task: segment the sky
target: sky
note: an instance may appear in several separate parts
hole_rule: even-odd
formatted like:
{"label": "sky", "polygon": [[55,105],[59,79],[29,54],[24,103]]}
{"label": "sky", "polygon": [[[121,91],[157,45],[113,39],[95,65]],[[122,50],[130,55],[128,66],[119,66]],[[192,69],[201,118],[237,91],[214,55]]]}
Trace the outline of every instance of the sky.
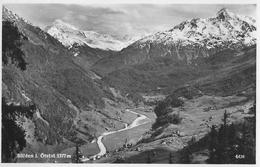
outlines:
{"label": "sky", "polygon": [[93,31],[104,34],[108,34],[118,39],[122,39],[126,37],[138,37],[170,29],[181,22],[193,18],[203,18],[214,17],[218,11],[224,7],[233,12],[238,14],[250,16],[256,18],[256,5],[248,5],[244,4],[240,5],[230,5],[226,4],[222,5],[218,4],[217,5],[211,4],[204,5],[200,4],[187,5],[175,4],[81,4],[83,5],[75,4],[5,4],[4,6],[11,10],[20,16],[24,18],[33,24],[42,28],[43,30],[46,26],[50,25],[57,19],[61,20],[75,26],[79,29],[89,31]]}

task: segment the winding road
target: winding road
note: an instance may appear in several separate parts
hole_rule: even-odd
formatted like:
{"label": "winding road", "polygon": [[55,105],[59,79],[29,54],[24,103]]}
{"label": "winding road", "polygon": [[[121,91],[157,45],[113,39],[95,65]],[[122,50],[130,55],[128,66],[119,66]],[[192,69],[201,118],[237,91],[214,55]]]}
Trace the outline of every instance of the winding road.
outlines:
{"label": "winding road", "polygon": [[99,153],[88,158],[86,157],[81,159],[82,162],[85,162],[91,159],[95,160],[96,159],[106,154],[107,151],[105,146],[102,141],[103,137],[107,136],[108,135],[123,131],[128,130],[133,128],[147,123],[151,121],[148,117],[142,114],[140,114],[136,112],[132,111],[128,109],[125,110],[128,112],[130,112],[139,116],[128,126],[125,122],[125,128],[119,130],[107,132],[105,132],[100,136],[99,136],[97,140],[97,144],[99,148],[100,152]]}

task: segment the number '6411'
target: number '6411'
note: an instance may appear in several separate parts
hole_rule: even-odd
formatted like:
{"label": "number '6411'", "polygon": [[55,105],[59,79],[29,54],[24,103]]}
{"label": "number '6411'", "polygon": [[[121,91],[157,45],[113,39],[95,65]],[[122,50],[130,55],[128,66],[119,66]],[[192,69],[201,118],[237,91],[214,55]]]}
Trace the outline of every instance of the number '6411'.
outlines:
{"label": "number '6411'", "polygon": [[235,158],[238,159],[244,159],[245,157],[245,155],[239,154],[235,155]]}

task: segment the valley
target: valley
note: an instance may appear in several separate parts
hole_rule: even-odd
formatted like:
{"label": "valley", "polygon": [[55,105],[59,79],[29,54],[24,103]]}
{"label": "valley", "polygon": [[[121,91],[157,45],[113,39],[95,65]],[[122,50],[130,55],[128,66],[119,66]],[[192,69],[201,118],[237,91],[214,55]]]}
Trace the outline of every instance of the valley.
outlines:
{"label": "valley", "polygon": [[[147,163],[147,157],[152,152],[157,155],[152,160],[153,163],[168,163],[170,153],[175,152],[184,148],[193,137],[195,142],[200,140],[208,134],[212,125],[219,126],[223,118],[224,110],[229,114],[228,124],[240,122],[245,117],[252,117],[252,114],[248,113],[249,109],[253,106],[253,101],[248,101],[246,97],[234,97],[230,96],[225,98],[212,96],[202,96],[198,98],[190,100],[185,100],[185,103],[182,108],[176,108],[176,110],[180,110],[182,119],[181,125],[166,124],[165,126],[152,130],[152,123],[149,122],[132,129],[125,128],[117,131],[104,133],[103,139],[103,143],[107,150],[106,154],[101,154],[102,150],[98,153],[100,146],[94,143],[99,149],[95,149],[95,151],[91,153],[90,147],[86,146],[79,147],[84,155],[88,155],[90,159],[82,159],[83,162],[92,163],[109,163],[119,161],[123,163]],[[206,153],[200,152],[202,153],[194,153],[192,159],[196,163],[205,163],[209,156],[207,152]],[[145,114],[151,118],[153,123],[154,123],[156,116],[151,113],[147,113],[147,109],[141,107],[134,110]],[[125,143],[132,143],[131,147],[124,147]],[[71,152],[75,151],[75,148],[69,151]],[[202,155],[203,159],[197,159]],[[62,152],[67,154],[70,152]],[[96,158],[99,154],[100,156]]]}
{"label": "valley", "polygon": [[[224,163],[255,163],[255,143],[256,67],[256,20],[250,17],[236,14],[225,8],[221,9],[213,16],[206,18],[195,18],[181,22],[170,29],[152,34],[133,41],[134,37],[121,41],[112,36],[91,31],[81,30],[61,20],[56,20],[44,29],[35,26],[5,7],[3,7],[3,42],[2,95],[2,100],[6,114],[5,118],[4,131],[8,136],[1,141],[12,148],[4,151],[5,162],[32,163],[175,163],[211,163],[215,162]],[[16,157],[17,153],[32,155],[64,155],[64,157],[56,156],[37,157],[33,158],[23,157]],[[234,159],[237,154],[253,157],[242,161]],[[19,133],[19,138],[7,129],[11,124],[14,132]],[[227,156],[225,160],[218,152],[222,152]]]}

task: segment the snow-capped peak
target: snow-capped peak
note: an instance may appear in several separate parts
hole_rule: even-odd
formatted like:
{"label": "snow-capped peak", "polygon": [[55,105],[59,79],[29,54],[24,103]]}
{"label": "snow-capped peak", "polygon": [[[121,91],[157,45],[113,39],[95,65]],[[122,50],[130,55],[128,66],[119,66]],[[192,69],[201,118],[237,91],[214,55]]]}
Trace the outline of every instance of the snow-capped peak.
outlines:
{"label": "snow-capped peak", "polygon": [[74,26],[70,24],[66,23],[63,21],[59,19],[57,19],[53,22],[53,26],[55,26],[57,28],[61,29],[76,30],[77,32],[78,29]]}
{"label": "snow-capped peak", "polygon": [[142,47],[146,46],[151,43],[158,43],[166,45],[174,45],[181,42],[182,46],[191,45],[196,45],[205,46],[209,49],[226,45],[239,44],[250,46],[256,43],[256,24],[254,19],[250,17],[238,15],[231,12],[225,8],[217,12],[216,16],[206,19],[196,18],[189,20],[183,22],[171,29],[167,31],[161,32],[145,37],[138,41],[133,44],[134,47]]}
{"label": "snow-capped peak", "polygon": [[51,26],[46,27],[46,31],[51,35],[57,39],[65,46],[69,48],[71,48],[74,44],[81,45],[87,45],[93,48],[97,48],[105,50],[116,50],[116,51],[120,50],[125,47],[128,46],[130,41],[121,41],[116,39],[111,36],[106,34],[102,34],[92,31],[84,31],[80,30],[74,26],[64,22],[65,21],[59,20],[55,20]]}
{"label": "snow-capped peak", "polygon": [[234,17],[234,13],[230,12],[227,8],[223,8],[217,12],[217,14],[216,18],[218,18],[222,20],[227,19]]}

